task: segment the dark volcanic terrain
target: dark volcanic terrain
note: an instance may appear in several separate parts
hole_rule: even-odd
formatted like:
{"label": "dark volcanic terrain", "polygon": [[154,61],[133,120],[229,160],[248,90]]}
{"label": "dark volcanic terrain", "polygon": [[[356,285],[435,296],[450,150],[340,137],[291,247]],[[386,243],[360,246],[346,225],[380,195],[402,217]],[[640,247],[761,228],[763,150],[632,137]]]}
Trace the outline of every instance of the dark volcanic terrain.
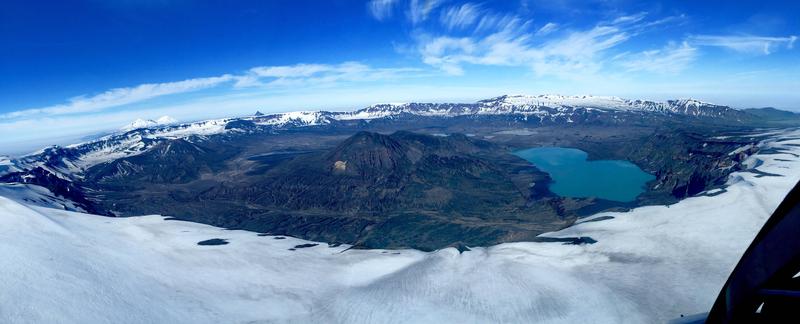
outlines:
{"label": "dark volcanic terrain", "polygon": [[321,241],[350,243],[368,247],[410,247],[432,249],[452,244],[481,245],[500,241],[531,240],[540,233],[569,225],[576,217],[559,209],[558,199],[545,190],[548,176],[500,146],[484,140],[472,139],[463,135],[436,136],[400,131],[389,135],[362,131],[327,149],[299,150],[280,150],[253,155],[225,166],[212,159],[223,154],[210,147],[206,148],[180,140],[171,141],[144,154],[122,159],[90,169],[87,178],[104,198],[99,201],[104,208],[123,215],[159,213],[225,227],[299,236]]}

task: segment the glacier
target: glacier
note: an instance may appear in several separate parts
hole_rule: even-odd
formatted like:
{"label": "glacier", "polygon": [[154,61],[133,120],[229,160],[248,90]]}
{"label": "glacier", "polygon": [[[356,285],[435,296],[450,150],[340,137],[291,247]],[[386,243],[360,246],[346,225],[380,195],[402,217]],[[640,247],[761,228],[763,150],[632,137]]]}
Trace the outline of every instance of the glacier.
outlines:
{"label": "glacier", "polygon": [[[685,315],[707,312],[736,262],[785,194],[800,180],[800,129],[753,135],[762,136],[761,153],[750,156],[746,162],[760,172],[744,171],[731,174],[725,188],[682,200],[674,205],[640,207],[627,212],[601,213],[581,220],[578,224],[543,237],[592,237],[598,243],[579,245],[525,242],[473,248],[460,254],[454,247],[428,253],[414,250],[360,250],[322,244],[311,247],[291,249],[310,242],[289,237],[277,237],[174,220],[158,215],[124,218],[109,218],[64,210],[63,202],[46,199],[46,190],[5,184],[0,191],[0,302],[0,321],[11,323],[57,322],[62,323],[262,323],[285,322],[363,323],[467,323],[508,322],[567,323],[639,323],[662,322]],[[230,242],[225,245],[199,246],[197,242],[217,238]]]}

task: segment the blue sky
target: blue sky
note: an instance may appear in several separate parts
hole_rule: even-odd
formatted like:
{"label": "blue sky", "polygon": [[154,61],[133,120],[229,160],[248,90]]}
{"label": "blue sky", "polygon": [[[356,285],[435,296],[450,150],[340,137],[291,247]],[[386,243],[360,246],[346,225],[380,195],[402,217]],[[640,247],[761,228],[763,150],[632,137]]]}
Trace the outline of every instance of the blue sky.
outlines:
{"label": "blue sky", "polygon": [[166,114],[182,121],[249,114],[257,110],[272,112],[295,110],[348,110],[379,102],[416,101],[469,101],[509,93],[541,94],[545,93],[610,95],[658,100],[690,97],[736,107],[770,106],[800,110],[800,52],[796,40],[800,33],[800,1],[690,1],[658,2],[615,0],[477,1],[431,0],[315,1],[207,1],[171,0],[9,1],[0,4],[0,153],[18,153],[49,144],[65,144],[91,133],[116,129],[136,118],[155,118]]}

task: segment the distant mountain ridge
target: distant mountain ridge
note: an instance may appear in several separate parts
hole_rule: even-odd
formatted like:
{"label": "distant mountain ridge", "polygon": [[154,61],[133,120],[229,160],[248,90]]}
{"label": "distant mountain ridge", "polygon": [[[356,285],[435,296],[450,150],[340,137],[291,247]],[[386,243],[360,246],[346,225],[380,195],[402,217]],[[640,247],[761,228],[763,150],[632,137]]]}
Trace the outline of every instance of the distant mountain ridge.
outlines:
{"label": "distant mountain ridge", "polygon": [[746,112],[760,117],[771,119],[779,119],[786,118],[795,119],[800,118],[800,113],[791,111],[781,110],[776,108],[770,107],[764,107],[762,108],[747,108],[742,110]]}
{"label": "distant mountain ridge", "polygon": [[285,130],[299,127],[318,126],[334,127],[341,124],[350,124],[381,119],[390,120],[402,118],[505,118],[534,125],[593,123],[619,123],[627,120],[645,117],[651,120],[670,120],[676,118],[686,118],[703,122],[736,124],[772,120],[760,114],[691,99],[670,100],[663,102],[635,100],[604,96],[520,95],[505,95],[470,103],[402,103],[376,104],[358,110],[345,112],[317,111],[304,111],[270,114],[257,113],[253,116],[219,119],[180,124],[170,117],[165,116],[156,120],[138,120],[123,128],[122,132],[110,134],[95,140],[63,147],[53,146],[32,154],[15,159],[7,158],[1,163],[0,174],[39,167],[64,177],[80,173],[92,166],[145,152],[157,145],[168,140],[198,138],[226,133],[234,133]]}
{"label": "distant mountain ridge", "polygon": [[685,115],[699,117],[713,117],[743,120],[749,118],[748,114],[736,109],[692,99],[669,100],[665,102],[623,99],[618,97],[599,96],[525,95],[505,95],[479,101],[473,104],[443,103],[422,103],[378,104],[350,113],[344,113],[340,117],[357,119],[362,118],[374,118],[383,117],[405,113],[427,116],[492,115],[512,114],[529,115],[542,115],[563,114],[572,112],[576,109],[588,109],[604,111],[652,112],[656,113]]}

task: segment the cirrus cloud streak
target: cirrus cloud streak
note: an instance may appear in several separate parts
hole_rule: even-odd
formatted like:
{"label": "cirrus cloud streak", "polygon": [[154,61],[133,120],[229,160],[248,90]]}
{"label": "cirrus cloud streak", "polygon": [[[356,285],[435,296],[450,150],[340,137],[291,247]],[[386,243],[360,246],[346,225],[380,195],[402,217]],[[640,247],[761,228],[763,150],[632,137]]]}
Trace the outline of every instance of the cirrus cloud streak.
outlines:
{"label": "cirrus cloud streak", "polygon": [[728,35],[696,35],[689,38],[689,41],[696,45],[721,47],[740,52],[747,53],[768,55],[782,48],[789,49],[793,49],[797,36],[776,37],[764,36],[750,36]]}
{"label": "cirrus cloud streak", "polygon": [[82,95],[70,99],[65,103],[43,107],[18,110],[0,115],[0,121],[93,113],[157,98],[225,86],[235,89],[263,87],[274,89],[284,87],[311,86],[331,87],[345,83],[389,80],[420,75],[423,71],[416,68],[377,68],[358,62],[346,62],[339,64],[303,64],[254,67],[241,74],[226,74],[219,76],[188,79],[180,81],[159,83],[148,83],[130,87],[114,88],[95,95]]}

